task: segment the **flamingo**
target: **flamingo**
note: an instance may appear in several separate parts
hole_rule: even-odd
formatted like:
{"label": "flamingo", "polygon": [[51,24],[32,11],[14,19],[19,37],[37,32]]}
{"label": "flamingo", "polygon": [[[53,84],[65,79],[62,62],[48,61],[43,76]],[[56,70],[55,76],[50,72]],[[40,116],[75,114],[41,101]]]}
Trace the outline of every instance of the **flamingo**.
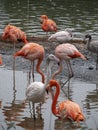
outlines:
{"label": "flamingo", "polygon": [[48,39],[48,41],[56,41],[60,43],[68,42],[68,41],[72,40],[73,37],[72,32],[71,30],[67,28],[68,29],[66,29],[63,31],[59,31],[54,34],[51,35]]}
{"label": "flamingo", "polygon": [[84,121],[84,119],[85,119],[81,109],[79,105],[76,103],[70,100],[67,100],[60,102],[58,105],[57,102],[60,92],[60,87],[59,83],[55,80],[51,79],[53,80],[50,80],[49,85],[48,83],[47,88],[50,88],[55,87],[56,89],[56,91],[53,98],[51,109],[52,109],[52,113],[57,117],[63,120],[63,119],[67,119],[75,121],[79,124],[80,121]]}
{"label": "flamingo", "polygon": [[2,58],[0,54],[0,66],[2,63]]}
{"label": "flamingo", "polygon": [[56,32],[57,30],[57,25],[56,25],[55,21],[51,20],[52,19],[49,19],[47,15],[41,15],[40,19],[41,25],[42,30],[46,32]]}
{"label": "flamingo", "polygon": [[28,43],[27,38],[25,32],[24,32],[17,27],[9,24],[5,27],[3,34],[2,35],[2,39],[5,40],[9,40],[13,42],[14,44],[14,53],[15,51],[15,45],[18,40],[19,42],[22,41],[24,43]]}
{"label": "flamingo", "polygon": [[86,60],[86,58],[83,54],[79,52],[77,48],[73,45],[68,43],[64,43],[59,45],[55,48],[55,55],[58,59],[59,58],[60,61],[60,65],[58,70],[54,73],[53,78],[54,79],[57,74],[59,74],[62,70],[62,61],[65,60],[67,65],[69,75],[68,79],[63,85],[63,87],[65,83],[66,84],[70,79],[71,78],[74,76],[72,68],[70,63],[70,59],[79,58],[83,58],[81,59]]}
{"label": "flamingo", "polygon": [[87,41],[87,49],[92,52],[97,54],[96,68],[97,71],[98,67],[98,41],[92,41],[92,38],[90,34],[86,34],[84,40],[85,41]]}
{"label": "flamingo", "polygon": [[[36,103],[43,102],[45,98],[45,91],[48,91],[46,89],[46,85],[47,85],[51,77],[51,66],[52,68],[51,60],[53,64],[53,62],[59,63],[58,62],[60,61],[53,55],[51,54],[47,57],[46,64],[47,70],[46,68],[47,71],[45,83],[39,82],[37,81],[33,82],[27,87],[26,92],[26,99],[30,101],[32,101],[33,105],[33,109],[34,107],[34,103]],[[35,119],[35,115],[34,113],[34,117]],[[35,111],[34,112],[35,114]]]}
{"label": "flamingo", "polygon": [[[36,43],[30,42],[32,43],[25,44],[20,50],[15,53],[14,54],[14,59],[16,56],[20,56],[25,58],[26,59],[30,60],[31,62],[31,63],[35,61],[36,60],[38,60],[36,67],[36,71],[40,74],[42,78],[42,80],[43,84],[45,80],[45,76],[43,72],[41,71],[40,66],[43,60],[45,54],[44,47]],[[33,76],[34,70],[34,64],[33,66],[33,72],[32,74],[33,78],[33,82],[34,80],[34,74]]]}

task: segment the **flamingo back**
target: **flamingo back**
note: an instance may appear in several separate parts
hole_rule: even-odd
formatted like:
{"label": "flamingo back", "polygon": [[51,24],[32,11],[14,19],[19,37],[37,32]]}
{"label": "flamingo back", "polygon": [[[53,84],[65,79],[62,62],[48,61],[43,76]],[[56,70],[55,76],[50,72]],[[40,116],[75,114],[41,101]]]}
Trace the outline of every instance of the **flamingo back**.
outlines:
{"label": "flamingo back", "polygon": [[55,54],[59,59],[64,60],[75,58],[81,57],[82,59],[86,59],[78,50],[74,45],[67,43],[63,43],[65,44],[58,45],[55,50]]}
{"label": "flamingo back", "polygon": [[83,121],[84,120],[84,116],[80,107],[78,104],[72,101],[68,100],[61,102],[58,107],[58,113],[59,113],[61,118],[67,119],[71,119],[71,120],[79,122],[79,121]]}
{"label": "flamingo back", "polygon": [[32,61],[37,59],[41,59],[41,61],[44,57],[44,53],[45,53],[43,46],[40,45],[36,43],[29,43],[25,45],[24,45],[22,49],[14,54],[14,58],[16,56],[23,56],[23,57]]}

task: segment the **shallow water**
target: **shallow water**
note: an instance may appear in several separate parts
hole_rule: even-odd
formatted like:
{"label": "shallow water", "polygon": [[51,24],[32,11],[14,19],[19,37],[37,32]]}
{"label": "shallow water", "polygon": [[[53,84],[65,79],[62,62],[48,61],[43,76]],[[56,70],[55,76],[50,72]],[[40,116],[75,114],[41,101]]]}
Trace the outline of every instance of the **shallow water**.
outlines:
{"label": "shallow water", "polygon": [[[15,79],[13,76],[13,70],[8,70],[5,68],[0,68],[0,99],[1,103],[0,114],[0,130],[12,129],[23,130],[27,130],[25,129],[32,130],[60,130],[58,129],[67,130],[77,130],[75,129],[80,130],[84,129],[89,130],[97,130],[98,128],[98,99],[98,85],[96,84],[91,83],[87,82],[84,82],[78,79],[72,79],[70,83],[69,92],[69,98],[78,103],[81,107],[86,119],[85,122],[80,122],[81,128],[78,128],[75,123],[73,126],[70,122],[65,122],[63,123],[55,117],[54,116],[51,112],[51,97],[50,95],[46,95],[46,99],[44,103],[42,104],[41,115],[42,119],[40,119],[39,104],[36,104],[36,115],[37,119],[35,121],[33,118],[32,104],[27,103],[29,102],[24,103],[25,95],[25,91],[28,84],[28,73],[25,71],[15,71]],[[59,101],[67,99],[67,98],[63,92],[62,90],[59,99]],[[67,84],[63,90],[65,90],[67,95],[68,95],[68,87]],[[35,76],[40,80],[40,76],[36,74]]]}

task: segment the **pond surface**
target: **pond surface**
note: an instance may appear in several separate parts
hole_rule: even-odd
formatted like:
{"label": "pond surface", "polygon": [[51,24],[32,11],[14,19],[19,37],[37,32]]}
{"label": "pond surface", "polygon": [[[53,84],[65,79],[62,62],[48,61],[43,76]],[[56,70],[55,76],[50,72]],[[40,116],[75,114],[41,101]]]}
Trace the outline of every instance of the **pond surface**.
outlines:
{"label": "pond surface", "polygon": [[[12,58],[13,57],[9,58],[11,54],[10,49],[7,56],[5,52],[2,53],[5,66],[0,68],[0,130],[10,130],[8,129],[15,130],[13,129],[20,130],[76,130],[98,130],[98,81],[94,82],[91,80],[95,77],[88,78],[88,74],[98,74],[95,69],[90,71],[86,71],[88,67],[85,67],[83,74],[85,74],[84,79],[90,79],[90,81],[87,81],[80,78],[76,78],[71,80],[69,90],[67,84],[64,89],[67,96],[65,96],[61,90],[61,94],[59,98],[59,102],[65,100],[69,95],[69,98],[78,103],[81,107],[86,118],[85,122],[80,122],[81,128],[79,128],[75,125],[69,122],[62,122],[51,114],[51,105],[52,101],[50,95],[46,95],[46,99],[42,106],[41,112],[42,119],[40,119],[39,104],[36,104],[36,114],[37,118],[35,121],[33,118],[32,104],[28,102],[24,103],[25,95],[25,91],[28,84],[28,75],[27,68],[28,64],[21,67],[25,70],[21,70],[19,67],[24,60],[20,58],[19,65],[18,63],[18,68],[15,72],[15,77],[13,77],[13,70],[8,68],[12,68],[12,64],[13,62]],[[98,2],[90,0],[81,1],[77,0],[72,1],[70,0],[45,0],[41,1],[31,0],[23,0],[25,1],[17,0],[0,0],[0,34],[2,34],[4,27],[9,23],[21,28],[24,31],[30,36],[43,36],[46,34],[41,29],[40,25],[39,18],[42,14],[46,14],[50,18],[55,20],[58,26],[58,30],[63,30],[66,28],[74,28],[74,35],[78,37],[84,37],[85,34],[88,33],[92,34],[93,38],[98,39]],[[40,77],[36,73],[36,80],[40,82]],[[51,48],[47,43],[47,47],[50,53]],[[73,68],[78,69],[78,64],[75,64]],[[79,70],[74,74],[79,75],[77,74],[82,71]],[[88,66],[89,62],[84,64],[83,66]],[[0,53],[3,52],[1,49]],[[94,65],[95,67],[95,60]]]}
{"label": "pond surface", "polygon": [[98,1],[86,0],[85,1],[73,0],[75,1],[67,0],[45,0],[41,1],[31,0],[23,0],[25,1],[17,0],[0,0],[0,33],[2,33],[5,26],[9,23],[19,27],[29,35],[34,36],[42,35],[46,34],[41,30],[39,19],[42,14],[44,14],[48,15],[48,17],[56,21],[56,22],[58,26],[58,30],[63,30],[66,28],[73,28],[74,30],[75,35],[79,36],[80,37],[84,36],[85,33],[89,33],[93,35],[94,35],[95,38],[97,34],[98,36]]}

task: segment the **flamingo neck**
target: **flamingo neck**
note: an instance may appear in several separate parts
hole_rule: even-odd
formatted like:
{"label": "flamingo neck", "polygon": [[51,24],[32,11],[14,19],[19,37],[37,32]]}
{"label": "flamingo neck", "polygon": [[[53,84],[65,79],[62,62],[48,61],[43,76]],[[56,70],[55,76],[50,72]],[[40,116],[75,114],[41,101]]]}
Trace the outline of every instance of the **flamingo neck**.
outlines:
{"label": "flamingo neck", "polygon": [[55,86],[56,87],[56,91],[53,98],[52,104],[52,108],[50,109],[52,109],[52,113],[56,116],[58,115],[58,109],[56,107],[58,97],[60,93],[60,86],[57,81],[53,80],[50,80],[50,88],[54,87]]}
{"label": "flamingo neck", "polygon": [[29,41],[25,39],[23,40],[24,44],[27,44],[28,42]]}
{"label": "flamingo neck", "polygon": [[37,72],[42,76],[42,83],[45,83],[45,76],[43,72],[41,71],[40,66],[42,62],[42,59],[38,59],[38,64],[37,62],[36,68]]}
{"label": "flamingo neck", "polygon": [[51,68],[52,66],[49,60],[48,62],[47,60],[46,64],[46,68],[47,66],[46,71],[47,71],[46,74],[46,79],[45,84],[46,86],[51,78]]}
{"label": "flamingo neck", "polygon": [[62,70],[62,62],[60,62],[60,65],[57,71],[53,74],[52,79],[56,79],[55,78]]}

